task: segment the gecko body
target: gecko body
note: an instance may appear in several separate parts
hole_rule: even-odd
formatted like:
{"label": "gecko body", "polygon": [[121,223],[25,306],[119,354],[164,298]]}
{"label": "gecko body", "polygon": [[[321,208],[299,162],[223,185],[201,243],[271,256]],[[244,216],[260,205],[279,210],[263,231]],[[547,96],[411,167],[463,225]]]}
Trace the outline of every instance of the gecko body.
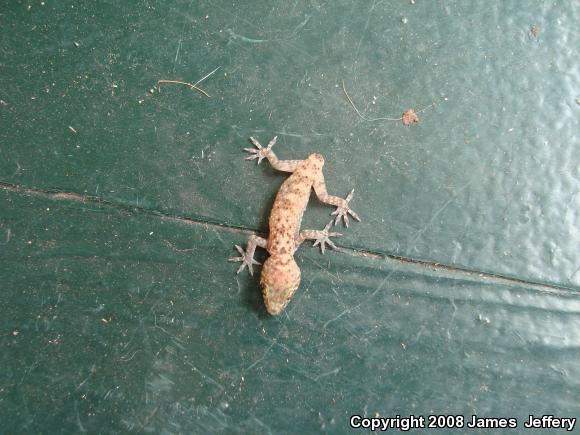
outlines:
{"label": "gecko body", "polygon": [[[256,247],[259,246],[266,249],[270,255],[264,263],[262,270],[260,282],[266,309],[270,314],[275,315],[283,311],[300,284],[301,272],[293,256],[295,252],[304,240],[310,239],[315,241],[313,246],[320,245],[323,254],[326,245],[336,248],[330,237],[339,236],[339,233],[328,232],[332,222],[337,223],[342,219],[348,227],[348,213],[357,220],[361,219],[349,208],[348,203],[352,197],[353,191],[345,199],[327,194],[322,169],[325,160],[321,154],[311,154],[306,160],[279,160],[271,149],[277,140],[276,136],[265,149],[253,138],[249,138],[257,148],[245,148],[251,154],[247,160],[258,159],[258,165],[265,157],[275,169],[292,173],[279,189],[269,219],[269,237],[266,239],[253,235],[249,238],[246,251],[235,245],[241,256],[229,260],[243,262],[238,271],[239,274],[246,266],[253,275],[253,265],[258,263],[253,257]],[[338,207],[332,214],[336,217],[322,230],[300,230],[301,222],[312,188],[320,201]]]}

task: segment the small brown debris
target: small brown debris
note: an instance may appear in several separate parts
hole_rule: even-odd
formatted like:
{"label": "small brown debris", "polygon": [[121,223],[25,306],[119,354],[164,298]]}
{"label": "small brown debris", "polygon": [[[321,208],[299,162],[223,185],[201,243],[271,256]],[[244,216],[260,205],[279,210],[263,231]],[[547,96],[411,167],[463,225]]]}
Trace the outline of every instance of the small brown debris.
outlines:
{"label": "small brown debris", "polygon": [[529,35],[530,39],[536,39],[538,42],[539,40],[540,29],[539,25],[535,24],[532,24],[529,31]]}
{"label": "small brown debris", "polygon": [[409,110],[403,113],[402,119],[402,123],[406,126],[407,126],[413,123],[418,123],[419,119],[416,113],[413,109],[409,109]]}

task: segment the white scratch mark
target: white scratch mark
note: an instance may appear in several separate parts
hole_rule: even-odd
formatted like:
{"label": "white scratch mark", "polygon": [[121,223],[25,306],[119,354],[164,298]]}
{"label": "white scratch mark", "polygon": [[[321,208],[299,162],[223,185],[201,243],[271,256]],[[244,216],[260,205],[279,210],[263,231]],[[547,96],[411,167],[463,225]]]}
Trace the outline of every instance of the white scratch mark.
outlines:
{"label": "white scratch mark", "polygon": [[178,60],[178,59],[182,44],[182,40],[180,37],[180,41],[179,39],[176,53],[174,61],[174,67]]}
{"label": "white scratch mark", "polygon": [[[221,11],[233,17],[236,21],[240,21],[244,22],[247,27],[256,29],[258,31],[264,30],[262,28],[251,21],[231,12],[230,10],[220,7],[217,2],[213,2],[212,7]],[[309,51],[304,50],[300,47],[293,44],[288,41],[280,40],[271,40],[271,42],[278,42],[282,45],[285,45],[302,54],[302,55],[311,59],[316,59]],[[291,58],[294,59],[294,57]]]}
{"label": "white scratch mark", "polygon": [[319,379],[327,376],[334,375],[340,372],[340,368],[336,368],[330,371],[317,375],[314,376],[308,373],[294,369],[293,371],[300,374],[308,379],[313,382],[318,382]]}
{"label": "white scratch mark", "polygon": [[219,383],[211,377],[207,375],[202,372],[195,366],[190,362],[186,362],[186,364],[192,367],[194,371],[196,371],[199,375],[210,383],[216,386],[221,390],[224,390],[224,387]]}
{"label": "white scratch mark", "polygon": [[292,34],[296,34],[299,30],[305,26],[311,18],[312,16],[312,14],[308,15],[307,15],[305,19],[299,24],[298,24],[292,32]]}
{"label": "white scratch mark", "polygon": [[574,277],[580,272],[580,265],[570,276],[568,279],[570,280],[568,281],[573,281]]}
{"label": "white scratch mark", "polygon": [[276,340],[273,340],[269,347],[266,350],[262,356],[249,366],[245,369],[248,370],[249,370],[253,368],[254,367],[266,357],[272,348],[276,343]]}
{"label": "white scratch mark", "polygon": [[90,372],[88,376],[80,383],[76,389],[78,391],[89,379],[94,373],[96,370],[96,365],[93,364],[90,369]]}
{"label": "white scratch mark", "polygon": [[447,329],[446,334],[449,341],[451,341],[452,337],[451,336],[450,330],[454,322],[458,309],[454,299],[450,297],[450,301],[453,307],[453,312],[451,317],[449,326]]}
{"label": "white scratch mark", "polygon": [[318,375],[313,379],[317,382],[320,378],[328,376],[337,374],[340,372],[340,368],[336,368],[332,370]]}
{"label": "white scratch mark", "polygon": [[220,234],[220,231],[216,230],[218,229],[213,228],[213,232],[214,234],[218,239],[220,241],[223,243],[225,241],[221,238]]}
{"label": "white scratch mark", "polygon": [[[337,275],[333,274],[325,267],[320,264],[314,260],[307,257],[305,257],[305,259],[313,263],[320,268],[320,269],[331,277],[336,279],[341,282],[345,282]],[[338,297],[338,295],[334,289],[333,290]]]}
{"label": "white scratch mark", "polygon": [[348,314],[357,309],[377,294],[384,286],[388,281],[392,275],[396,272],[397,269],[393,269],[384,279],[379,285],[376,290],[373,291],[366,299],[355,306],[350,308],[347,308],[334,318],[327,321],[323,326],[324,329],[331,323],[339,319],[345,315]]}
{"label": "white scratch mark", "polygon": [[75,403],[76,421],[79,428],[82,433],[88,432],[82,423],[82,422],[79,415],[77,401],[73,402]]}
{"label": "white scratch mark", "polygon": [[38,365],[38,361],[36,361],[30,365],[23,375],[19,383],[19,385],[21,385],[26,377],[27,376],[28,376],[33,369]]}
{"label": "white scratch mark", "polygon": [[162,327],[157,324],[157,320],[156,313],[154,313],[154,327],[159,329],[161,330],[168,335],[171,336],[171,334],[166,330]]}
{"label": "white scratch mark", "polygon": [[301,138],[307,138],[311,136],[330,136],[333,134],[327,133],[321,133],[313,132],[309,135],[305,135],[296,133],[290,133],[282,131],[276,131],[275,134],[282,136],[287,136]]}
{"label": "white scratch mark", "polygon": [[423,324],[419,330],[417,334],[414,339],[415,343],[416,341],[417,343],[422,336],[425,330],[425,326]]}
{"label": "white scratch mark", "polygon": [[440,214],[468,187],[469,187],[475,179],[475,177],[471,180],[462,187],[461,187],[457,193],[449,198],[433,215],[424,227],[417,231],[409,243],[408,248],[412,249],[413,246],[421,236],[431,225]]}
{"label": "white scratch mark", "polygon": [[141,349],[139,349],[135,351],[129,358],[121,357],[120,358],[121,361],[126,362],[132,360],[137,353],[141,351]]}
{"label": "white scratch mark", "polygon": [[[181,31],[178,43],[178,45],[175,57],[174,62],[173,72],[175,72],[175,68],[178,60],[183,40],[183,37],[186,25],[186,22],[184,22]],[[187,9],[191,9],[192,3],[193,5],[194,0],[191,0],[189,4]]]}
{"label": "white scratch mark", "polygon": [[254,421],[260,426],[267,431],[268,434],[272,434],[272,432],[271,428],[264,423],[264,422],[257,418],[254,414],[250,414]]}
{"label": "white scratch mark", "polygon": [[238,33],[233,32],[233,30],[228,28],[226,31],[230,36],[232,41],[233,40],[239,40],[243,42],[251,43],[256,44],[262,43],[269,42],[269,40],[259,39],[249,38],[245,36],[237,34]]}
{"label": "white scratch mark", "polygon": [[376,5],[376,0],[374,0],[372,5],[368,13],[367,19],[365,25],[361,34],[361,39],[360,37],[359,43],[356,50],[354,58],[357,59],[364,36],[368,28],[369,22],[372,15],[372,11],[373,11]]}

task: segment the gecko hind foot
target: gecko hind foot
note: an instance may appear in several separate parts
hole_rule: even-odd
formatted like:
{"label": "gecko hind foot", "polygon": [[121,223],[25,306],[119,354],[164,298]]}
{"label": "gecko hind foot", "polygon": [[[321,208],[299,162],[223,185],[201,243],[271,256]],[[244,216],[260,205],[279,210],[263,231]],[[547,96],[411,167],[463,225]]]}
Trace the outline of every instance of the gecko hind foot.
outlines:
{"label": "gecko hind foot", "polygon": [[275,136],[268,144],[266,148],[262,147],[260,143],[254,138],[250,136],[250,140],[257,149],[251,148],[244,148],[245,151],[252,154],[244,159],[246,160],[253,160],[257,159],[259,165],[263,159],[267,157],[267,151],[268,153],[276,142],[278,136]]}
{"label": "gecko hind foot", "polygon": [[352,199],[354,192],[354,188],[347,196],[345,199],[345,206],[337,206],[337,208],[331,215],[335,216],[334,221],[334,225],[338,224],[341,219],[342,218],[346,227],[348,228],[349,222],[348,214],[350,214],[355,220],[360,221],[359,216],[352,210],[348,206],[349,201]]}
{"label": "gecko hind foot", "polygon": [[324,254],[325,252],[325,244],[336,250],[338,250],[337,246],[330,239],[330,237],[342,236],[342,234],[337,232],[328,232],[329,228],[332,226],[333,220],[331,220],[320,233],[320,237],[316,238],[313,244],[313,247],[320,245],[321,253]]}
{"label": "gecko hind foot", "polygon": [[241,255],[240,257],[232,257],[227,261],[238,262],[243,262],[236,273],[239,274],[247,265],[249,273],[253,277],[253,265],[262,265],[252,257],[254,256],[252,254],[251,258],[244,249],[238,245],[235,245],[236,248]]}

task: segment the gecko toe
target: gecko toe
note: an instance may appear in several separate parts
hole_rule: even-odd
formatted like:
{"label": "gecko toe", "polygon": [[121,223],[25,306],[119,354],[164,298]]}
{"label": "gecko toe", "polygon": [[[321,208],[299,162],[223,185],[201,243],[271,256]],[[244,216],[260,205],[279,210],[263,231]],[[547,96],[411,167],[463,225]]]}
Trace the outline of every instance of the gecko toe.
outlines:
{"label": "gecko toe", "polygon": [[360,222],[361,220],[357,213],[356,213],[353,211],[349,209],[348,212],[354,219]]}
{"label": "gecko toe", "polygon": [[255,138],[251,137],[250,136],[250,140],[256,148],[244,148],[245,151],[252,155],[246,157],[245,160],[253,160],[257,159],[259,165],[266,156],[265,152],[270,149],[274,142],[275,144],[275,140],[271,141],[267,148],[263,148]]}
{"label": "gecko toe", "polygon": [[246,265],[243,262],[240,267],[238,269],[236,273],[237,274],[238,274],[244,269]]}
{"label": "gecko toe", "polygon": [[271,149],[276,142],[277,140],[277,136],[276,136],[268,143],[267,148],[267,149]]}
{"label": "gecko toe", "polygon": [[262,147],[260,143],[253,137],[250,137],[250,140],[254,146],[255,145],[258,149],[262,149]]}

